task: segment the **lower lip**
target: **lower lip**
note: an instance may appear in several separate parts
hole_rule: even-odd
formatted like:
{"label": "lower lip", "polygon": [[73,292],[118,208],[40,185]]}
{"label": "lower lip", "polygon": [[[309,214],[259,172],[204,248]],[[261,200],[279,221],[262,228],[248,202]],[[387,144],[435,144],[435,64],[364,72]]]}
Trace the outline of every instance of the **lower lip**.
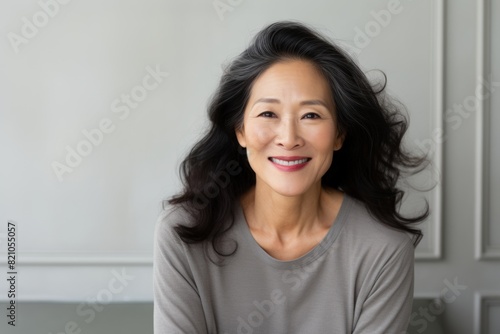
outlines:
{"label": "lower lip", "polygon": [[290,172],[299,170],[305,167],[309,161],[304,162],[304,163],[287,166],[281,165],[274,162],[270,160],[271,163],[277,168],[282,171],[285,171]]}

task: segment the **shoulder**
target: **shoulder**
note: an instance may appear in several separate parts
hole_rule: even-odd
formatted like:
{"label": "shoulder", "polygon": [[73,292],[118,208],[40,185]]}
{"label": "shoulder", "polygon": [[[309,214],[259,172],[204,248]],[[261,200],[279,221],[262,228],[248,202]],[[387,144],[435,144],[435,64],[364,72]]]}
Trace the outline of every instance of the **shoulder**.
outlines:
{"label": "shoulder", "polygon": [[347,195],[348,205],[348,211],[342,234],[344,239],[351,245],[354,252],[361,254],[370,254],[370,256],[391,258],[399,256],[404,253],[408,255],[413,254],[414,248],[412,240],[409,234],[405,232],[384,224],[372,215],[364,203]]}
{"label": "shoulder", "polygon": [[181,225],[188,226],[192,224],[192,220],[186,210],[180,206],[169,205],[161,210],[161,211],[158,215],[155,226],[155,241],[164,244],[168,244],[183,245],[180,238],[175,230],[175,227]]}
{"label": "shoulder", "polygon": [[154,249],[153,254],[154,266],[159,270],[174,267],[178,270],[183,272],[187,275],[191,275],[192,269],[192,261],[201,257],[201,253],[199,253],[199,245],[188,244],[181,239],[175,228],[180,225],[189,226],[193,225],[192,220],[188,212],[180,206],[168,206],[159,213],[156,223],[154,233]]}

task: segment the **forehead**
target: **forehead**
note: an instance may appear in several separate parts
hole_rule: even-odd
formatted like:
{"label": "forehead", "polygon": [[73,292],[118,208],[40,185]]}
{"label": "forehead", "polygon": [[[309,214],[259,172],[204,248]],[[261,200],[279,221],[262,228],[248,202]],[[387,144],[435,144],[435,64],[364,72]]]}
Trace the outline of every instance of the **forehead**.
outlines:
{"label": "forehead", "polygon": [[267,69],[254,81],[251,91],[250,100],[255,100],[264,97],[270,97],[282,99],[321,99],[333,106],[333,101],[329,84],[324,76],[314,64],[308,61],[302,60],[286,60],[275,63]]}

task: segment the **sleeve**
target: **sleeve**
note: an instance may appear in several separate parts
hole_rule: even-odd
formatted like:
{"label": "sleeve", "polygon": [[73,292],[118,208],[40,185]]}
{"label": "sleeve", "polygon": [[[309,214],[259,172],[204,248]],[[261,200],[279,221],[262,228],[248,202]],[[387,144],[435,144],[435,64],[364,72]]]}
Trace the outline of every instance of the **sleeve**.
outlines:
{"label": "sleeve", "polygon": [[406,333],[412,311],[414,282],[414,246],[409,240],[402,248],[399,253],[384,266],[379,274],[371,291],[367,298],[364,302],[360,316],[353,330],[353,334],[363,334],[367,333],[378,334],[395,334]]}
{"label": "sleeve", "polygon": [[199,334],[207,333],[205,318],[199,294],[190,269],[184,246],[172,227],[174,222],[170,219],[168,215],[162,214],[156,223],[154,239],[153,278],[154,306],[154,334],[194,333]]}

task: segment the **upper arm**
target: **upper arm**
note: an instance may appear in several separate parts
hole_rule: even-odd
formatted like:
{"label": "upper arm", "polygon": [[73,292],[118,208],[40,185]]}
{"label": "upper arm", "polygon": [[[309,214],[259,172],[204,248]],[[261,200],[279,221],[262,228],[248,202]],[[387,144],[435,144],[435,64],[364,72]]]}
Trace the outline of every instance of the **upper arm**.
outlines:
{"label": "upper arm", "polygon": [[354,327],[353,334],[370,333],[377,334],[375,333],[385,334],[406,332],[412,308],[414,281],[414,248],[412,243],[408,242],[402,248],[382,269],[376,280],[372,289],[363,304],[361,313]]}
{"label": "upper arm", "polygon": [[155,227],[154,246],[153,278],[154,298],[154,334],[189,333],[207,333],[205,318],[199,295],[184,249],[172,228],[172,222],[163,218],[159,219]]}

